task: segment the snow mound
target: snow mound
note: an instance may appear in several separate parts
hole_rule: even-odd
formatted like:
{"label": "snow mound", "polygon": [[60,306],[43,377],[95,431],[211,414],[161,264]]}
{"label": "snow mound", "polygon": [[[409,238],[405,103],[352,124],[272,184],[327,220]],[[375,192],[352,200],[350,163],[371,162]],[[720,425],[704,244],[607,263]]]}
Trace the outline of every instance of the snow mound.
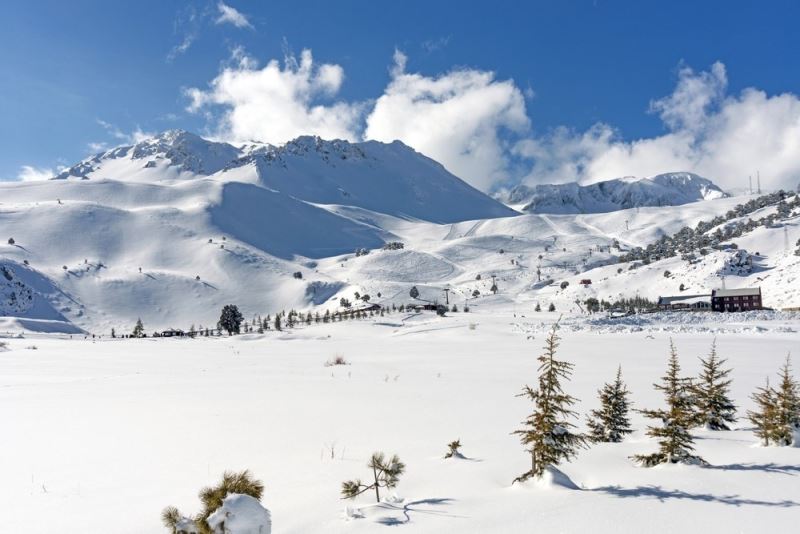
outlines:
{"label": "snow mound", "polygon": [[532,485],[540,489],[557,489],[580,490],[579,486],[572,481],[569,476],[554,466],[548,466],[541,477],[532,481]]}
{"label": "snow mound", "polygon": [[242,494],[229,494],[223,501],[223,505],[208,517],[207,523],[215,534],[271,534],[271,518],[270,513],[258,500],[251,496]]}
{"label": "snow mound", "polygon": [[631,177],[615,179],[582,186],[576,183],[558,184],[544,184],[531,187],[522,185],[516,187],[509,192],[505,200],[511,205],[522,205],[521,210],[530,213],[552,213],[561,214],[602,213],[637,207],[681,205],[702,200],[711,200],[729,196],[709,180],[691,173],[680,172],[657,175],[651,178],[636,179]]}

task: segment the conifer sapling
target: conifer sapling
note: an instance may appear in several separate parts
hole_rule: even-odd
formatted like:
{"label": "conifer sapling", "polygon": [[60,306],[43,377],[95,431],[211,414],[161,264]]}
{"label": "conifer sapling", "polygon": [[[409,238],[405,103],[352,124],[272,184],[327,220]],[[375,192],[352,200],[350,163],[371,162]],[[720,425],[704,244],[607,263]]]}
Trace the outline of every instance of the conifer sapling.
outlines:
{"label": "conifer sapling", "polygon": [[677,352],[671,339],[670,344],[670,355],[667,372],[660,384],[653,384],[656,389],[663,392],[667,404],[666,409],[652,410],[640,410],[644,416],[657,421],[656,425],[647,427],[647,435],[658,439],[659,451],[648,455],[637,455],[632,458],[647,468],[664,463],[707,464],[702,458],[694,454],[693,438],[688,430],[696,420],[694,409],[691,380],[680,376],[680,368]]}
{"label": "conifer sapling", "polygon": [[376,502],[380,502],[380,488],[394,488],[398,484],[400,475],[404,474],[405,466],[400,460],[398,456],[394,455],[387,460],[383,452],[374,452],[366,466],[372,470],[373,480],[372,484],[367,484],[358,479],[343,482],[341,490],[343,498],[352,499],[365,492],[371,490],[375,490]]}
{"label": "conifer sapling", "polygon": [[702,369],[699,379],[695,384],[694,390],[695,404],[697,415],[697,422],[710,430],[730,430],[728,423],[735,423],[736,407],[729,397],[730,385],[733,380],[727,378],[732,369],[721,369],[726,360],[718,358],[716,350],[716,340],[713,341],[709,357],[701,359]]}
{"label": "conifer sapling", "polygon": [[452,458],[463,459],[464,457],[460,450],[461,446],[460,439],[448,443],[448,451],[444,457],[445,459]]}
{"label": "conifer sapling", "polygon": [[576,413],[570,407],[576,403],[577,399],[565,393],[561,385],[561,380],[569,380],[574,364],[556,359],[556,352],[560,339],[557,334],[558,323],[556,323],[545,341],[544,353],[537,359],[540,363],[538,370],[538,387],[534,389],[526,385],[519,396],[529,398],[534,404],[534,412],[523,421],[524,428],[514,431],[531,456],[531,468],[513,481],[523,482],[531,478],[541,478],[547,468],[556,466],[575,457],[578,449],[586,446],[587,437],[572,430],[576,427],[568,420],[576,417]]}
{"label": "conifer sapling", "polygon": [[622,378],[620,365],[613,383],[607,383],[598,392],[601,403],[601,408],[590,412],[587,422],[590,430],[589,437],[593,442],[606,442],[617,443],[622,441],[626,435],[632,432],[628,415],[630,408],[629,392]]}

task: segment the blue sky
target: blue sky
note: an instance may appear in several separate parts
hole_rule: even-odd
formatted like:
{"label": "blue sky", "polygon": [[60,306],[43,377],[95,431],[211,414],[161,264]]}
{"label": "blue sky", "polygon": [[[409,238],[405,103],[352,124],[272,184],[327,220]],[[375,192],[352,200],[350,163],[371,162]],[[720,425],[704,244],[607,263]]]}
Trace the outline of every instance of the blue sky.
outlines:
{"label": "blue sky", "polygon": [[[519,181],[592,181],[618,174],[640,174],[690,169],[731,184],[756,168],[782,185],[800,181],[800,162],[782,152],[798,138],[800,77],[799,2],[701,2],[595,1],[501,2],[430,1],[178,2],[161,1],[109,2],[78,0],[15,2],[4,5],[0,33],[0,179],[16,179],[26,165],[32,175],[72,164],[100,148],[130,141],[139,135],[177,127],[232,141],[250,138],[279,143],[295,133],[334,134],[355,140],[399,138],[438,160],[484,190]],[[755,119],[766,132],[778,128],[777,139],[742,157],[731,143],[743,137],[765,138],[762,130],[750,126]],[[292,116],[283,116],[269,95],[285,93],[299,106]],[[209,86],[224,72],[232,87]],[[313,57],[303,70],[303,49]],[[277,86],[268,85],[270,75],[278,76]],[[771,150],[783,158],[775,164]],[[269,60],[279,62],[268,73]]]}

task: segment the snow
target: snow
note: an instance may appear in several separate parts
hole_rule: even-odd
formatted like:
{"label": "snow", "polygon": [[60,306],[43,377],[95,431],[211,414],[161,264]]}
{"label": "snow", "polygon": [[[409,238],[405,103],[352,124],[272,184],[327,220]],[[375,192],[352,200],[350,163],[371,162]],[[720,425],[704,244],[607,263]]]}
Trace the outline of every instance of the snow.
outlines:
{"label": "snow", "polygon": [[252,496],[240,494],[229,494],[223,501],[222,506],[209,516],[207,522],[215,534],[271,534],[271,519],[269,511],[261,505],[259,501]]}
{"label": "snow", "polygon": [[[565,489],[558,480],[511,485],[512,480],[530,467],[530,459],[512,433],[531,407],[515,395],[534,380],[545,331],[560,314],[534,313],[499,301],[440,318],[429,312],[303,327],[287,333],[198,339],[84,339],[80,336],[30,334],[6,339],[9,350],[0,353],[0,420],[3,424],[3,453],[0,457],[0,499],[5,505],[4,528],[10,532],[44,533],[79,524],[81,532],[131,534],[165,532],[158,517],[165,505],[195,510],[197,490],[216,481],[223,471],[248,469],[265,484],[276,532],[368,533],[395,524],[415,533],[464,532],[508,533],[549,532],[741,532],[792,531],[800,506],[800,448],[759,447],[748,422],[741,418],[729,432],[694,429],[697,451],[711,467],[672,465],[649,469],[636,466],[628,457],[654,450],[656,444],[643,433],[647,422],[638,412],[630,415],[635,432],[620,444],[597,444],[557,468],[580,489]],[[661,407],[663,396],[652,388],[666,367],[670,337],[675,342],[685,374],[695,375],[715,336],[719,355],[733,368],[732,397],[742,414],[753,406],[749,396],[768,374],[774,378],[788,351],[798,352],[797,315],[676,314],[663,317],[696,317],[704,331],[614,331],[603,325],[593,327],[586,316],[566,314],[561,322],[586,325],[582,329],[563,328],[559,356],[575,364],[573,379],[563,387],[579,399],[577,427],[585,430],[583,414],[597,406],[596,390],[622,367],[635,407]],[[340,482],[363,475],[366,460],[376,449],[398,454],[407,467],[392,500],[377,504],[366,494],[351,503],[340,500]],[[446,444],[458,438],[469,455],[467,461],[442,460]],[[742,318],[743,324],[765,325],[764,331],[730,330],[712,317]],[[326,368],[325,361],[341,353],[351,365]],[[792,331],[769,327],[773,323],[795,326]],[[353,511],[349,520],[342,516],[345,505]]]}

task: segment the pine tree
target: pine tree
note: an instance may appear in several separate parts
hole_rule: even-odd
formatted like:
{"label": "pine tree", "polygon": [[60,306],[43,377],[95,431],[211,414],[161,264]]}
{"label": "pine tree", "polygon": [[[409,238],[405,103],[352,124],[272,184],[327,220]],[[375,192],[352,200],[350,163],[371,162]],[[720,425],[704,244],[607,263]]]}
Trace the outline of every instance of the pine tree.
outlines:
{"label": "pine tree", "polygon": [[373,478],[373,482],[369,484],[362,483],[360,479],[352,480],[343,482],[341,491],[343,498],[352,499],[365,492],[374,489],[376,497],[376,502],[380,502],[380,487],[392,488],[396,487],[400,476],[405,471],[405,466],[396,454],[387,460],[383,452],[374,452],[366,466],[372,470]]}
{"label": "pine tree", "polygon": [[274,329],[277,331],[281,331],[282,329],[281,323],[281,319],[279,314],[276,314],[274,322]]}
{"label": "pine tree", "polygon": [[224,306],[221,312],[220,318],[218,322],[218,329],[227,331],[229,335],[239,334],[241,329],[241,325],[244,319],[243,316],[236,305],[229,304]]}
{"label": "pine tree", "polygon": [[766,385],[757,389],[755,393],[751,395],[751,399],[756,403],[757,409],[753,411],[748,410],[747,416],[750,421],[755,427],[754,434],[761,439],[763,445],[768,446],[772,443],[777,443],[780,437],[777,396],[775,390],[770,386],[768,378],[765,384]]}
{"label": "pine tree", "polygon": [[621,442],[627,434],[632,432],[628,415],[630,407],[629,392],[622,378],[620,365],[614,383],[607,383],[598,392],[601,403],[601,409],[591,411],[587,423],[590,429],[589,438],[594,442],[610,442],[614,443]]}
{"label": "pine tree", "polygon": [[658,421],[658,425],[648,427],[647,434],[659,440],[659,451],[648,455],[637,455],[632,458],[648,468],[662,463],[680,463],[703,464],[707,463],[700,457],[692,454],[694,450],[692,437],[689,431],[695,420],[691,381],[680,376],[680,368],[677,352],[671,339],[670,344],[670,356],[667,373],[662,379],[662,384],[653,384],[656,389],[664,393],[667,409],[651,410],[641,410],[642,414],[651,419]]}
{"label": "pine tree", "polygon": [[728,424],[736,421],[736,407],[729,397],[730,385],[733,380],[727,378],[732,369],[721,369],[726,360],[718,358],[716,350],[716,340],[713,341],[709,357],[701,358],[702,370],[699,379],[695,384],[694,393],[698,424],[703,425],[710,430],[730,430]]}
{"label": "pine tree", "polygon": [[137,318],[137,321],[134,328],[132,333],[132,337],[137,338],[139,338],[144,337],[144,333],[143,324],[140,318]]}
{"label": "pine tree", "polygon": [[548,311],[552,312],[556,311],[556,308],[554,304],[552,303],[550,303],[548,309]]}
{"label": "pine tree", "polygon": [[531,469],[516,478],[514,482],[523,482],[531,478],[540,478],[547,468],[558,465],[575,457],[578,449],[586,446],[587,438],[583,435],[574,432],[575,425],[568,421],[577,415],[570,407],[577,402],[576,398],[566,394],[562,389],[561,380],[569,380],[574,364],[556,359],[556,352],[560,339],[557,334],[558,323],[556,323],[545,341],[544,353],[537,358],[540,363],[538,370],[538,386],[535,390],[526,385],[518,396],[530,399],[535,405],[534,412],[523,421],[524,428],[512,433],[520,436],[521,442],[531,456]]}
{"label": "pine tree", "polygon": [[795,444],[796,436],[800,430],[800,384],[793,378],[792,374],[790,357],[788,355],[786,360],[780,371],[780,382],[776,390],[777,412],[777,418],[779,426],[778,444],[788,446]]}

